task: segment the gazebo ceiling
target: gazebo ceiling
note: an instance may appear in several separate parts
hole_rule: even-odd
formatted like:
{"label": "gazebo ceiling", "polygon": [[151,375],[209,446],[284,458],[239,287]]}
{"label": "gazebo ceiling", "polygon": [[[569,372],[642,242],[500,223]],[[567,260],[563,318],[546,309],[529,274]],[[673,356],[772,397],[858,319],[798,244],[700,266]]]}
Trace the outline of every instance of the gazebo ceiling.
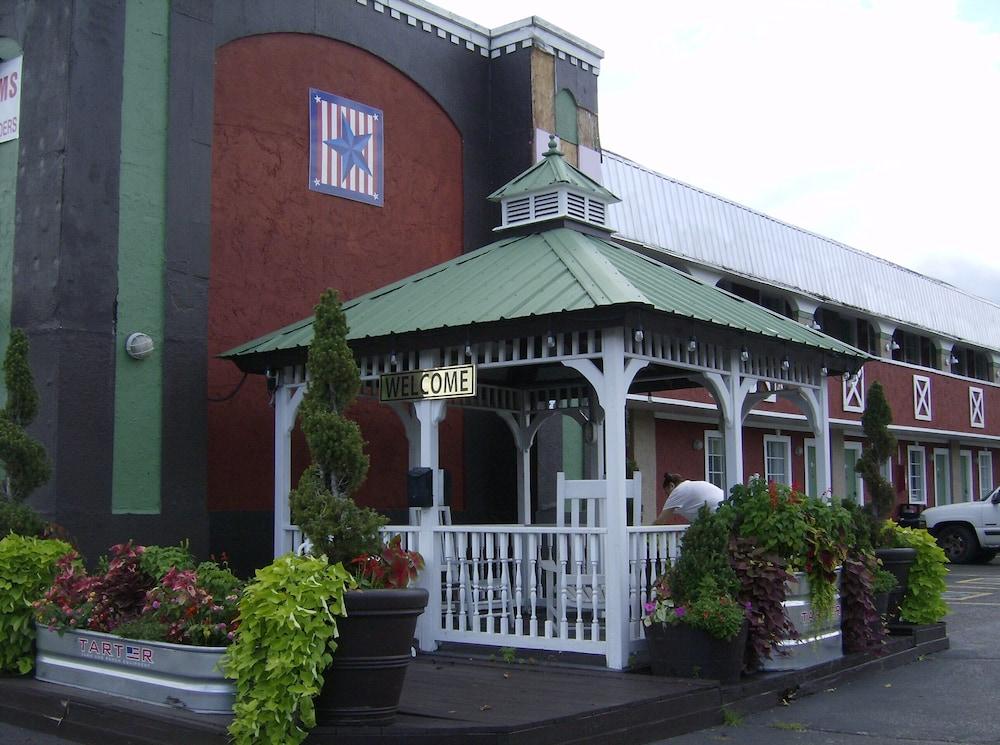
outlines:
{"label": "gazebo ceiling", "polygon": [[[396,349],[404,349],[406,335],[475,329],[480,334],[491,326],[561,314],[577,315],[582,311],[601,311],[601,316],[613,317],[617,311],[692,321],[739,333],[739,337],[759,337],[760,341],[803,346],[839,358],[867,358],[862,351],[637,253],[609,239],[564,227],[503,239],[344,303],[344,309],[350,328],[348,341],[364,344],[390,338]],[[307,318],[220,354],[247,371],[262,371],[271,360],[302,356],[313,339],[312,318]]]}

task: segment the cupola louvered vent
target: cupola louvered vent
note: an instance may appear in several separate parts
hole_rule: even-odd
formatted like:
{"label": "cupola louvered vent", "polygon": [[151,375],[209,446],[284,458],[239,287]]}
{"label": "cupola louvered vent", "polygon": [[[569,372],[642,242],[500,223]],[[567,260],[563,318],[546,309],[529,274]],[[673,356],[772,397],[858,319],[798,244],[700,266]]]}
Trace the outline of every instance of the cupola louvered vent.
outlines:
{"label": "cupola louvered vent", "polygon": [[514,224],[524,222],[531,219],[530,201],[530,196],[518,199],[512,200],[505,202],[505,222],[508,224]]}
{"label": "cupola louvered vent", "polygon": [[603,225],[605,224],[605,205],[602,203],[588,198],[588,220],[591,222]]}
{"label": "cupola louvered vent", "polygon": [[556,221],[575,221],[611,233],[606,223],[607,206],[620,200],[596,181],[565,161],[563,153],[559,151],[556,139],[552,137],[543,159],[489,196],[492,201],[500,202],[502,223],[497,230],[515,226],[519,227],[539,223],[548,223],[539,228],[556,227]]}
{"label": "cupola louvered vent", "polygon": [[540,194],[533,196],[534,206],[534,215],[536,219],[544,218],[554,216],[558,214],[559,206],[559,196],[557,192],[551,192]]}
{"label": "cupola louvered vent", "polygon": [[567,214],[571,217],[581,220],[586,220],[586,198],[581,195],[569,192],[567,195]]}

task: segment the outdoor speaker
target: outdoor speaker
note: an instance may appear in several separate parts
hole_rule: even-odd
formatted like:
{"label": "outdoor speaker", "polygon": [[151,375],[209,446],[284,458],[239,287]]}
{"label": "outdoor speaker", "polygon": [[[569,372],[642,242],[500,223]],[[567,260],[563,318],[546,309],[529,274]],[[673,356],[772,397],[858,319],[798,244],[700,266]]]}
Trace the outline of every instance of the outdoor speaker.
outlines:
{"label": "outdoor speaker", "polygon": [[407,476],[407,494],[409,507],[433,507],[433,469],[426,467],[417,467],[409,470]]}

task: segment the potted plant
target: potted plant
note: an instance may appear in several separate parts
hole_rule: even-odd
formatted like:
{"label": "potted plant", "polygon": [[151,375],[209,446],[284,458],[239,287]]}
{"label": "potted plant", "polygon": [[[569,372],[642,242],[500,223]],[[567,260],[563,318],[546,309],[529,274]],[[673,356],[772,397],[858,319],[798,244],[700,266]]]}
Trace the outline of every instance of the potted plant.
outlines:
{"label": "potted plant", "polygon": [[68,551],[58,561],[56,576],[43,596],[33,604],[37,629],[36,679],[130,698],[148,703],[175,706],[197,712],[230,712],[234,693],[218,665],[238,625],[237,604],[241,583],[227,568],[210,561],[196,565],[187,547],[143,547],[130,542],[114,546],[95,574],[88,574],[76,552]]}
{"label": "potted plant", "polygon": [[[833,636],[839,634],[839,620],[834,617],[841,611],[837,598],[840,568],[847,553],[850,517],[842,508],[802,494],[784,484],[766,483],[756,475],[748,483],[734,488],[730,502],[735,513],[734,535],[760,548],[763,553],[777,557],[794,578],[785,583],[785,605],[788,618],[798,633],[780,642],[778,649],[787,658],[773,664],[761,659],[765,666],[782,668],[802,666],[840,653],[840,643]],[[788,659],[787,652],[794,652],[797,659]]]}
{"label": "potted plant", "polygon": [[694,595],[684,598],[673,595],[669,574],[660,578],[655,586],[653,599],[645,604],[643,620],[653,674],[714,679],[724,683],[738,682],[742,669],[747,632],[746,608],[738,603],[734,597],[720,588],[719,583],[710,575],[704,576]]}
{"label": "potted plant", "polygon": [[284,556],[256,574],[241,604],[242,626],[225,664],[237,687],[236,716],[230,730],[237,743],[298,743],[315,724],[388,724],[395,716],[408,664],[416,620],[429,601],[426,589],[407,587],[424,563],[418,553],[404,550],[398,537],[386,545],[379,534],[386,521],[376,511],[358,506],[351,497],[367,474],[368,464],[359,427],[344,415],[359,390],[359,372],[346,340],[347,324],[336,293],[328,289],[315,309],[314,336],[308,355],[309,385],[300,408],[301,423],[313,460],[290,495],[292,518],[307,538],[303,556]]}

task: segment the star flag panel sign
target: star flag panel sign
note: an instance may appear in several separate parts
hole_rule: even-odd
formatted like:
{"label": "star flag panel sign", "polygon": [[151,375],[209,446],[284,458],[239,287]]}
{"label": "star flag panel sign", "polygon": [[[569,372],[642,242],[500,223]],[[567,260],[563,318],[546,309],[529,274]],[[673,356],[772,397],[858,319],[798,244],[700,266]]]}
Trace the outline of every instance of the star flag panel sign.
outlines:
{"label": "star flag panel sign", "polygon": [[310,164],[309,189],[379,206],[383,205],[383,118],[381,110],[324,91],[310,89],[309,105],[310,117]]}

